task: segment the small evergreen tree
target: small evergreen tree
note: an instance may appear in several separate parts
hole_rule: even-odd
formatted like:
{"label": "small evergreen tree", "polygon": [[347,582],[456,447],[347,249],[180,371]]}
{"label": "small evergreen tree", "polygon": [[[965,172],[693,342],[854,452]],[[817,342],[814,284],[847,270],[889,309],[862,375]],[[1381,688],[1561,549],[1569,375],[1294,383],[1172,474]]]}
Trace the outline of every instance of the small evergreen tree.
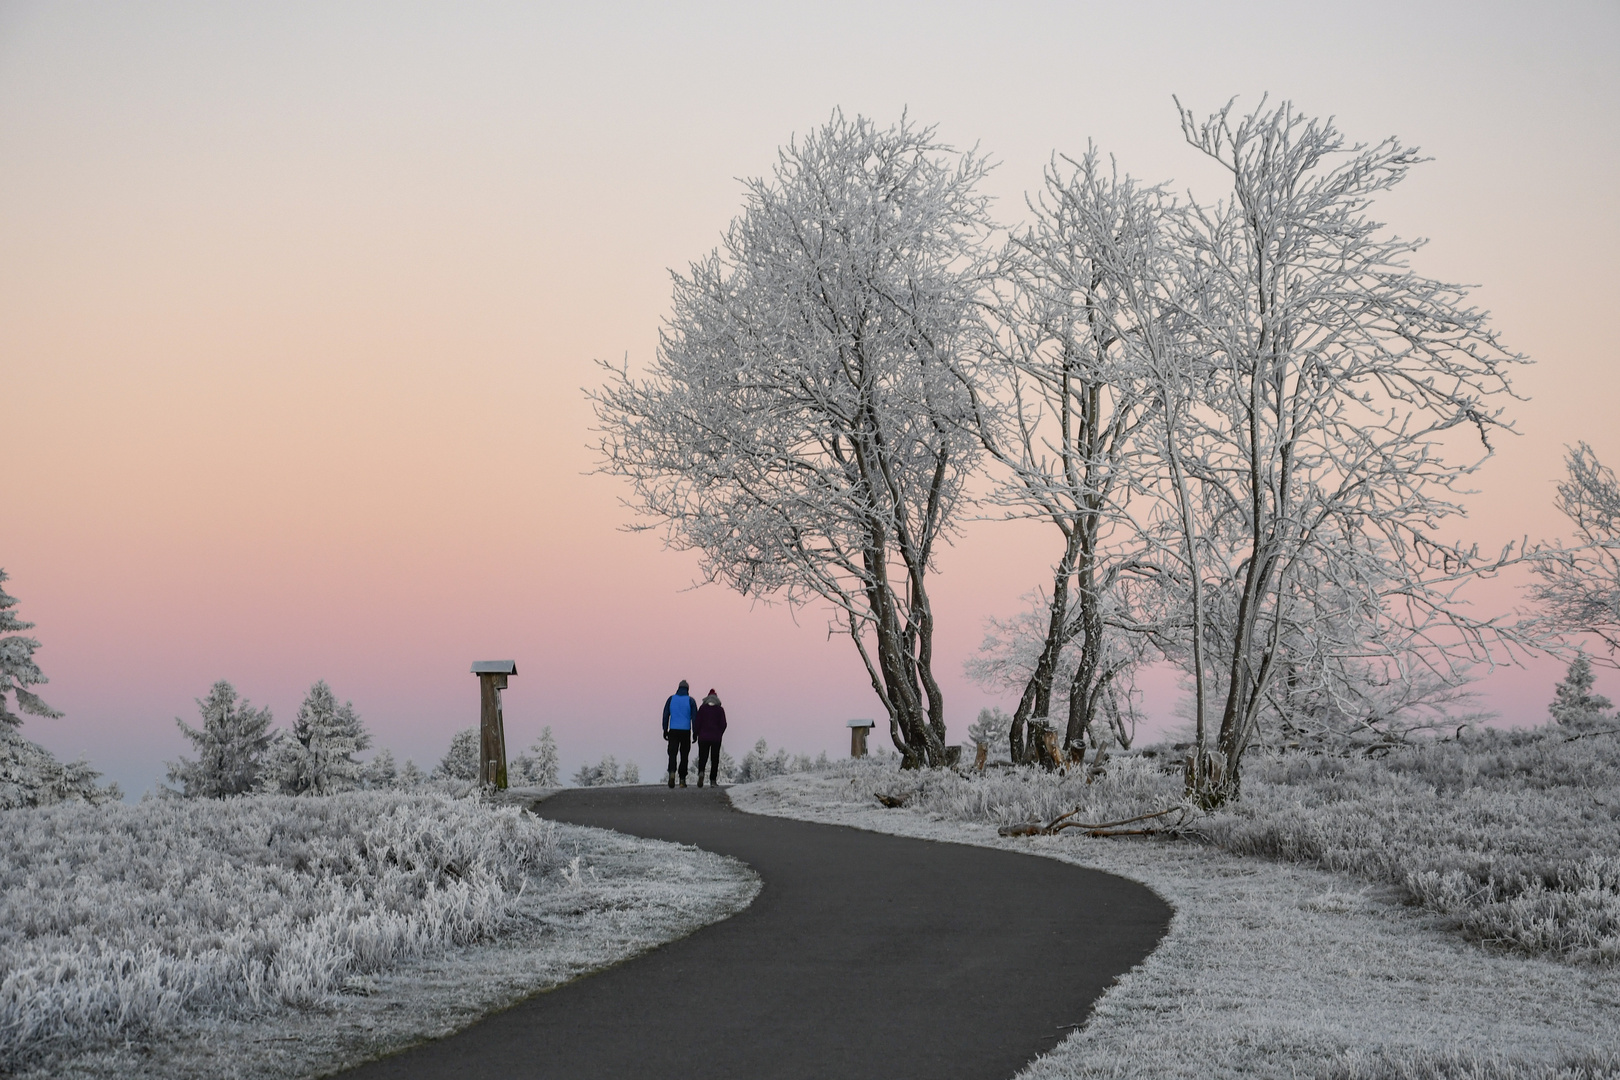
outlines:
{"label": "small evergreen tree", "polygon": [[519,756],[513,764],[511,772],[514,782],[523,786],[554,787],[560,784],[560,757],[551,727],[547,726],[529,750]]}
{"label": "small evergreen tree", "polygon": [[382,748],[374,756],[372,760],[363,767],[363,781],[366,788],[387,789],[398,786],[398,772],[392,752],[386,748]]}
{"label": "small evergreen tree", "polygon": [[1591,692],[1596,680],[1590,664],[1584,653],[1579,653],[1570,664],[1565,677],[1555,688],[1555,698],[1549,705],[1549,712],[1557,723],[1568,725],[1582,725],[1607,719],[1607,713],[1613,706],[1609,699]]}
{"label": "small evergreen tree", "polygon": [[[47,683],[48,679],[33,661],[32,654],[41,645],[35,638],[20,636],[20,632],[32,628],[34,624],[18,619],[12,610],[19,602],[4,591],[4,583],[10,577],[0,568],[0,634],[7,635],[0,638],[0,730],[15,730],[22,722],[21,713],[56,719],[61,715],[28,689],[30,686]],[[15,698],[17,713],[11,712],[7,703],[8,696]]]}
{"label": "small evergreen tree", "polygon": [[428,775],[409,758],[405,765],[400,771],[395,786],[404,789],[416,789],[428,781]]}
{"label": "small evergreen tree", "polygon": [[1013,718],[997,707],[981,709],[977,719],[968,729],[969,738],[977,745],[985,745],[992,754],[1007,748]]}
{"label": "small evergreen tree", "polygon": [[453,737],[448,751],[436,771],[436,775],[449,779],[475,781],[479,779],[480,731],[476,726],[458,731]]}
{"label": "small evergreen tree", "polygon": [[269,729],[272,718],[269,708],[254,709],[245,698],[241,699],[229,681],[221,680],[212,687],[208,696],[197,701],[203,724],[201,729],[194,729],[178,718],[175,722],[197,752],[196,760],[184,758],[168,764],[168,781],[179,784],[185,797],[223,797],[251,792],[258,787],[267,749],[272,741]]}
{"label": "small evergreen tree", "polygon": [[583,764],[573,777],[574,784],[583,787],[628,785],[640,783],[639,768],[634,762],[621,766],[613,755],[607,753],[597,765]]}
{"label": "small evergreen tree", "polygon": [[371,740],[351,702],[338,703],[328,684],[322,679],[312,686],[299,708],[291,733],[296,744],[291,755],[289,774],[283,778],[283,788],[290,794],[331,794],[356,788],[360,784],[363,767],[354,754],[369,747]]}

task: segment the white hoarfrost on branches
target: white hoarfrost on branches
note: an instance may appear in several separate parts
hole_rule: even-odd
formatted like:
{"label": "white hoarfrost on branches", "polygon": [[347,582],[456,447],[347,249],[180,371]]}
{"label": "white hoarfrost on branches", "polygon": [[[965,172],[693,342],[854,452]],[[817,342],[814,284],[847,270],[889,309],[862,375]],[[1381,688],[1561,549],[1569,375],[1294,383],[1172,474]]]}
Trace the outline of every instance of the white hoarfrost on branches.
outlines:
{"label": "white hoarfrost on branches", "polygon": [[1566,456],[1566,479],[1559,484],[1556,505],[1573,523],[1580,545],[1571,549],[1558,548],[1534,567],[1540,579],[1530,591],[1545,613],[1547,621],[1558,634],[1592,634],[1608,645],[1611,658],[1620,645],[1620,486],[1613,471],[1601,464],[1590,446],[1582,442]]}
{"label": "white hoarfrost on branches", "polygon": [[1019,701],[1009,729],[1011,757],[1056,766],[1043,739],[1055,699],[1068,705],[1059,727],[1064,748],[1082,753],[1086,736],[1099,746],[1097,719],[1106,716],[1115,738],[1130,742],[1120,719],[1117,687],[1138,660],[1141,642],[1122,631],[1122,607],[1129,608],[1128,587],[1142,543],[1126,509],[1145,472],[1138,433],[1156,407],[1140,352],[1140,302],[1132,292],[1157,278],[1164,254],[1155,247],[1166,200],[1162,194],[1107,172],[1094,149],[1078,161],[1052,162],[1042,191],[1029,202],[1035,220],[1012,235],[1003,254],[978,376],[996,400],[984,399],[984,443],[1005,474],[992,497],[1009,516],[1049,522],[1064,542],[1042,599],[1036,647],[1025,663],[1002,664],[997,673],[1003,680],[1016,674]]}
{"label": "white hoarfrost on branches", "polygon": [[888,716],[892,739],[909,765],[946,763],[944,700],[933,671],[934,614],[926,581],[939,543],[948,538],[980,451],[963,371],[986,278],[987,200],[975,190],[988,168],[983,157],[955,152],[907,120],[887,129],[836,112],[826,126],[782,149],[773,177],[748,181],[743,212],[730,226],[721,249],[675,277],[673,306],[648,380],[609,366],[606,386],[591,393],[599,423],[602,470],[632,482],[634,510],[662,524],[670,547],[701,551],[703,575],[753,597],[827,601],[836,612],[835,628],[851,636]]}
{"label": "white hoarfrost on branches", "polygon": [[1143,490],[1157,497],[1158,561],[1164,588],[1157,630],[1187,661],[1194,677],[1197,751],[1189,761],[1189,785],[1208,806],[1238,794],[1238,765],[1268,712],[1287,716],[1301,701],[1326,696],[1353,714],[1358,686],[1427,672],[1449,682],[1514,636],[1510,629],[1468,616],[1456,592],[1463,582],[1506,564],[1440,536],[1441,524],[1459,516],[1463,481],[1492,453],[1491,435],[1508,429],[1497,400],[1512,397],[1508,372],[1524,359],[1504,349],[1461,287],[1418,276],[1406,263],[1420,243],[1387,236],[1367,214],[1373,198],[1400,182],[1421,157],[1392,138],[1372,147],[1349,144],[1331,123],[1263,104],[1247,117],[1233,118],[1230,105],[1202,121],[1181,110],[1187,142],[1223,168],[1232,187],[1227,199],[1212,206],[1191,205],[1169,222],[1174,275],[1142,285],[1157,313],[1143,321],[1146,359],[1160,404],[1150,428],[1159,473]]}
{"label": "white hoarfrost on branches", "polygon": [[187,797],[221,798],[256,791],[260,785],[266,752],[271,742],[270,726],[272,718],[269,708],[255,709],[227,681],[221,680],[212,687],[208,696],[197,701],[204,725],[195,730],[177,717],[175,721],[198,755],[195,760],[186,758],[168,764],[168,781],[180,785],[180,792]]}

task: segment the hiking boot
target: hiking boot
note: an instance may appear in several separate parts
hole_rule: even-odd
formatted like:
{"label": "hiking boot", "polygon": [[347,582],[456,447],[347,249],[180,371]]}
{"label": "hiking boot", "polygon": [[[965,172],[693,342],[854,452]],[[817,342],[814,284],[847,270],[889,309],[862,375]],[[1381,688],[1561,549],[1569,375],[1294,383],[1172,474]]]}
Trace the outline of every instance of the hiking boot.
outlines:
{"label": "hiking boot", "polygon": [[697,782],[696,786],[700,789],[704,787],[704,779],[702,775],[698,775]]}
{"label": "hiking boot", "polygon": [[680,782],[679,786],[683,789],[687,787],[687,780],[684,776],[680,778]]}
{"label": "hiking boot", "polygon": [[670,772],[668,775],[668,786],[674,789],[676,777],[674,772]]}

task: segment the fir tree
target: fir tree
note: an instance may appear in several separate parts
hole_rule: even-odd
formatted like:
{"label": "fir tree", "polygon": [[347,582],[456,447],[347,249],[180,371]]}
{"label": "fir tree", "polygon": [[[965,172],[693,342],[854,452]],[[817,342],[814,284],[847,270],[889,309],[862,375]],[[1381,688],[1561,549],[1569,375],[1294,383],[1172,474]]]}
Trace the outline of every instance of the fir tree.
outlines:
{"label": "fir tree", "polygon": [[1549,712],[1557,723],[1568,725],[1581,725],[1607,719],[1607,711],[1613,707],[1609,698],[1591,693],[1595,680],[1590,663],[1583,653],[1578,653],[1570,665],[1563,681],[1555,686],[1555,699],[1549,704]]}
{"label": "fir tree", "polygon": [[246,699],[241,699],[229,681],[221,680],[212,687],[208,696],[197,701],[203,724],[201,729],[194,729],[178,718],[175,722],[197,752],[197,760],[184,758],[168,764],[168,781],[179,784],[185,797],[223,797],[251,792],[258,787],[266,751],[272,741],[269,729],[272,718],[269,708],[254,709]]}
{"label": "fir tree", "polygon": [[[22,721],[21,713],[56,719],[61,715],[28,689],[30,686],[47,683],[47,678],[32,659],[33,651],[41,646],[38,640],[22,636],[19,632],[33,628],[34,623],[19,620],[12,610],[19,602],[4,591],[4,583],[10,577],[0,568],[0,636],[0,649],[0,731],[17,729]],[[15,698],[17,712],[11,712],[7,702],[8,696]]]}
{"label": "fir tree", "polygon": [[409,758],[400,771],[396,783],[397,787],[408,790],[418,788],[428,781],[428,775]]}
{"label": "fir tree", "polygon": [[475,781],[479,778],[480,730],[474,727],[456,732],[452,739],[449,749],[436,771],[436,775],[449,779]]}
{"label": "fir tree", "polygon": [[560,757],[551,727],[547,726],[534,744],[513,763],[512,773],[517,782],[523,786],[554,787],[560,785]]}
{"label": "fir tree", "polygon": [[366,787],[377,789],[388,789],[398,786],[399,775],[392,752],[386,748],[381,748],[363,768],[363,779]]}
{"label": "fir tree", "polygon": [[299,708],[291,733],[295,746],[289,760],[291,768],[282,781],[284,790],[291,794],[331,794],[359,787],[364,768],[354,755],[370,746],[371,739],[351,702],[338,703],[328,684],[322,679],[312,686]]}

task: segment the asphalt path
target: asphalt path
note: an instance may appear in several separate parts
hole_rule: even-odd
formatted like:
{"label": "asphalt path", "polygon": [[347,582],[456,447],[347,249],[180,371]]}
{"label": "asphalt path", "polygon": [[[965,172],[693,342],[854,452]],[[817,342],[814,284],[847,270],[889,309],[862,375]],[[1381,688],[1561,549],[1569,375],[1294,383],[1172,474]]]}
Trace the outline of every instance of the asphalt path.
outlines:
{"label": "asphalt path", "polygon": [[694,1077],[712,1080],[796,1078],[1005,1080],[1083,1021],[1099,994],[1151,951],[1168,926],[1170,907],[1146,887],[1126,879],[1016,852],[897,837],[853,829],[740,813],[714,788],[616,787],[568,790],[536,805],[535,812],[552,819],[689,844],[741,859],[760,873],[765,886],[749,909],[656,950],[527,1000],[456,1034],[344,1072],[345,1077],[474,1080]]}

